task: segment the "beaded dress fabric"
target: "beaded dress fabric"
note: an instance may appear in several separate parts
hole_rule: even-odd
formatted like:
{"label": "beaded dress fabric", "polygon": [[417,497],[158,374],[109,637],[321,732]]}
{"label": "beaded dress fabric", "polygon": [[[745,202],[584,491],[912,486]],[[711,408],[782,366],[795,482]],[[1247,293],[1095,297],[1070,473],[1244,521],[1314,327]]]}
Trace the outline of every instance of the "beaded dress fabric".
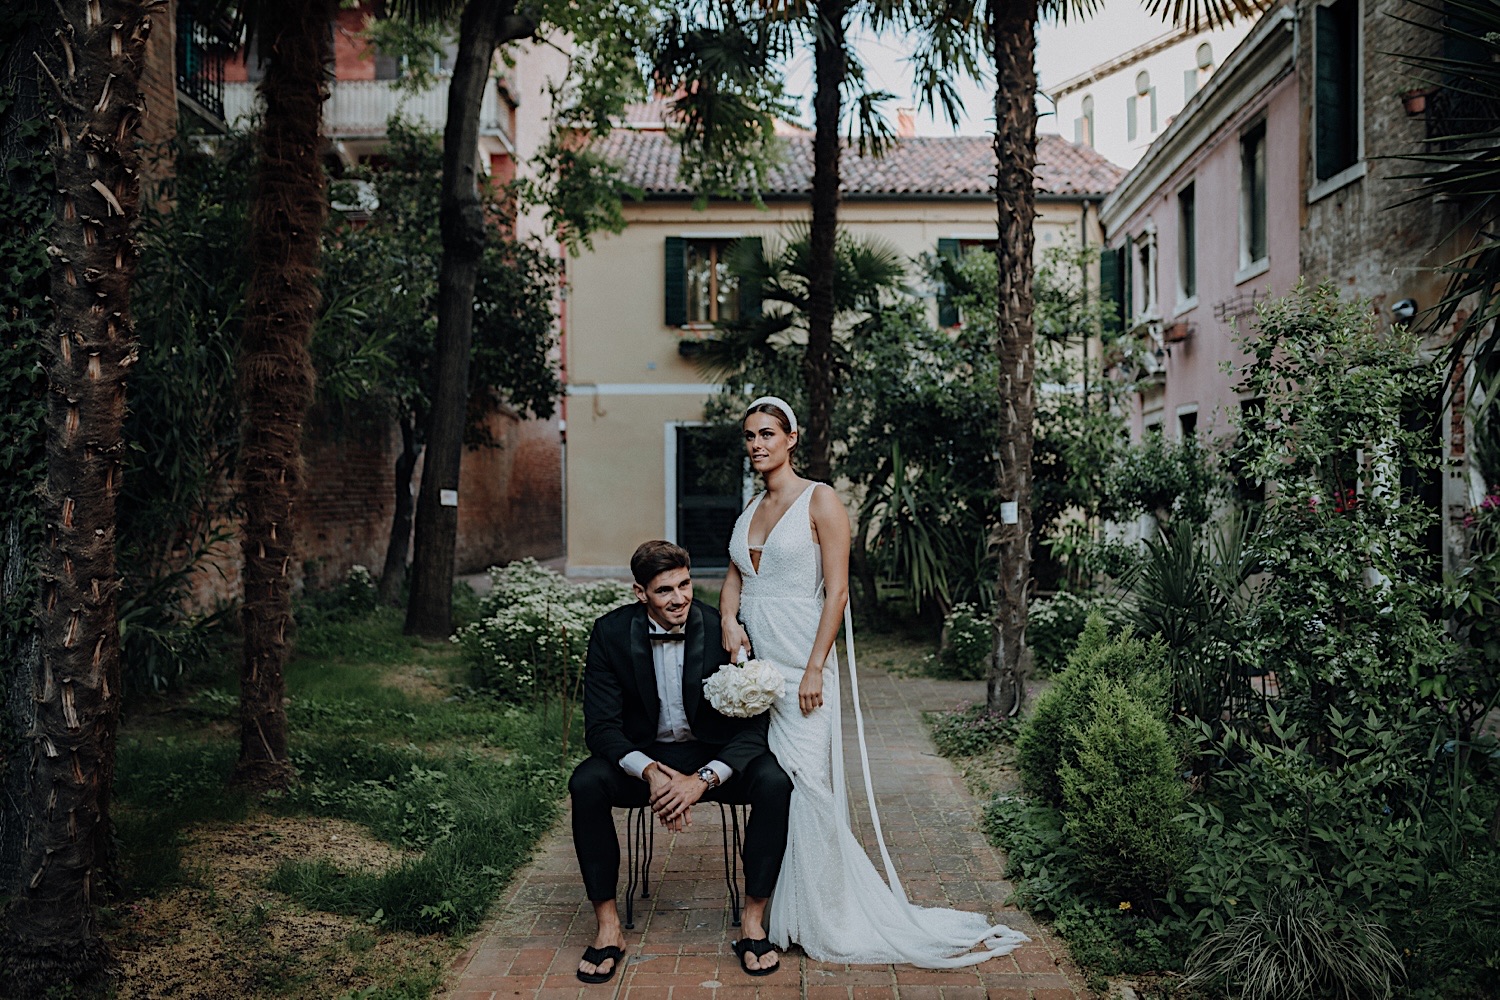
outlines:
{"label": "beaded dress fabric", "polygon": [[[748,539],[749,525],[765,494],[758,495],[739,517],[730,541],[730,555],[743,579],[739,611],[757,659],[771,661],[786,678],[786,693],[770,708],[769,747],[793,781],[787,849],[770,907],[769,938],[780,949],[796,942],[814,960],[858,964],[906,963],[929,968],[968,966],[1010,952],[1029,938],[1003,925],[994,925],[981,913],[915,906],[908,901],[879,830],[878,814],[871,813],[887,875],[884,880],[850,829],[841,735],[839,658],[831,653],[824,667],[824,705],[805,717],[799,709],[797,693],[823,611],[823,578],[820,546],[812,538],[809,508],[816,485],[811,483],[771,529],[761,550],[758,570],[752,562]],[[871,788],[861,719],[857,719],[866,790]]]}

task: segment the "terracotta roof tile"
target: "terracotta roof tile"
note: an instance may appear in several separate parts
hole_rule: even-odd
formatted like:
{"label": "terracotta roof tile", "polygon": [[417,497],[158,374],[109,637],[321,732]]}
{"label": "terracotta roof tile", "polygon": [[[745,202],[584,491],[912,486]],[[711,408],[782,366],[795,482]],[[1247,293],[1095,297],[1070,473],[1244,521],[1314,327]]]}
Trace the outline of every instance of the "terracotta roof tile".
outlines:
{"label": "terracotta roof tile", "polygon": [[[854,145],[845,146],[841,167],[843,197],[987,197],[993,189],[994,155],[990,137],[958,137],[903,138],[880,158],[860,156]],[[1126,172],[1092,149],[1069,142],[1054,134],[1038,136],[1038,167],[1035,185],[1038,193],[1059,196],[1098,196],[1110,193]],[[617,128],[604,140],[600,151],[623,166],[626,179],[652,197],[688,196],[691,192],[678,178],[679,152],[673,140],[663,132]],[[768,197],[806,196],[810,191],[812,174],[812,135],[785,136],[785,157],[772,171],[762,195]]]}

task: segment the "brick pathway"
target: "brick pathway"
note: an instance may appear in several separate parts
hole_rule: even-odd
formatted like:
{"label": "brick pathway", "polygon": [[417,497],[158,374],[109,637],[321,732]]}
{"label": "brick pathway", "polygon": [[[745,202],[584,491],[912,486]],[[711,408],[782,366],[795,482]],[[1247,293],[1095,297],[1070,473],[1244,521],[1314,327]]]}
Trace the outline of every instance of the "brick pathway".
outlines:
{"label": "brick pathway", "polygon": [[[698,806],[692,829],[676,836],[657,829],[651,900],[637,900],[634,931],[627,930],[627,964],[608,985],[584,986],[574,977],[577,961],[595,933],[591,907],[584,898],[566,816],[543,838],[533,862],[519,874],[496,916],[452,967],[446,1000],[991,1000],[1068,1000],[1089,995],[1062,944],[1020,911],[1002,906],[1013,887],[1003,880],[1003,860],[977,828],[980,808],[953,767],[934,751],[920,713],[983,697],[982,684],[893,678],[874,668],[861,668],[868,743],[884,832],[912,900],[988,912],[1034,939],[1010,955],[962,970],[939,971],[900,966],[844,966],[815,962],[795,948],[782,958],[782,970],[766,978],[745,977],[727,943],[739,934],[732,926],[723,875],[718,807]],[[849,773],[856,828],[869,845],[869,832],[855,746]],[[622,847],[624,814],[617,811]]]}

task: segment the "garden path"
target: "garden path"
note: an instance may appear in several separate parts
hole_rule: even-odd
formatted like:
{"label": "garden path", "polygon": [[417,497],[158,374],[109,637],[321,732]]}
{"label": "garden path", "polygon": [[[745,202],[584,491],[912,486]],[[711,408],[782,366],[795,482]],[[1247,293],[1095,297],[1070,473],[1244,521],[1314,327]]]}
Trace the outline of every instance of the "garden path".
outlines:
{"label": "garden path", "polygon": [[[692,829],[676,835],[657,829],[651,899],[637,900],[636,929],[627,933],[627,965],[609,984],[585,987],[573,976],[578,959],[594,932],[591,907],[584,898],[565,814],[541,841],[535,859],[519,873],[494,918],[453,965],[445,1000],[1024,1000],[1071,1000],[1089,995],[1062,942],[1021,911],[1002,905],[1014,888],[1003,877],[1004,857],[989,845],[979,827],[980,806],[950,762],[936,754],[921,714],[983,697],[983,683],[896,677],[869,665],[860,671],[868,743],[883,827],[901,876],[913,901],[985,911],[1034,938],[1009,956],[961,970],[925,970],[902,966],[844,966],[815,962],[794,947],[777,973],[764,978],[745,977],[727,943],[734,937],[723,876],[719,818],[714,806],[699,806]],[[855,827],[871,849],[871,835],[858,780],[857,747],[853,747],[850,774]],[[616,812],[623,847],[624,813]]]}

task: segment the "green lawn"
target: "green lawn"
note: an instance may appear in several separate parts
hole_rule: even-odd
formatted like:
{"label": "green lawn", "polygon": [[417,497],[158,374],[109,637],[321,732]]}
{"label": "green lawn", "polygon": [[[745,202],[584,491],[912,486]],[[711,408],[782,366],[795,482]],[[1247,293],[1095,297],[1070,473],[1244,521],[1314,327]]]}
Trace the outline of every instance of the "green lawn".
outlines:
{"label": "green lawn", "polygon": [[[214,894],[216,858],[203,856],[203,831],[218,831],[213,843],[233,843],[236,830],[288,822],[298,829],[348,829],[379,842],[381,864],[342,865],[336,854],[290,848],[254,880],[266,898],[233,916],[235,934],[217,933],[227,947],[257,924],[255,905],[289,919],[323,910],[348,918],[342,953],[375,953],[383,935],[461,934],[473,929],[556,815],[571,759],[581,748],[581,725],[570,719],[566,748],[561,711],[505,706],[469,690],[457,646],[402,637],[398,613],[382,610],[350,621],[317,621],[303,627],[287,677],[292,756],[299,778],[288,793],[253,802],[225,785],[237,754],[237,692],[231,679],[132,709],[120,736],[115,800],[125,909],[158,906],[183,893],[224,913],[223,893]],[[318,965],[328,959],[326,941],[298,967],[271,975],[276,995],[340,996],[342,991],[320,980]],[[426,997],[439,979],[424,972],[399,991],[369,996]],[[405,976],[399,957],[370,972],[385,987]],[[122,918],[117,930],[128,937],[136,931]],[[262,996],[259,988],[231,995]],[[156,945],[131,939],[131,948]]]}

